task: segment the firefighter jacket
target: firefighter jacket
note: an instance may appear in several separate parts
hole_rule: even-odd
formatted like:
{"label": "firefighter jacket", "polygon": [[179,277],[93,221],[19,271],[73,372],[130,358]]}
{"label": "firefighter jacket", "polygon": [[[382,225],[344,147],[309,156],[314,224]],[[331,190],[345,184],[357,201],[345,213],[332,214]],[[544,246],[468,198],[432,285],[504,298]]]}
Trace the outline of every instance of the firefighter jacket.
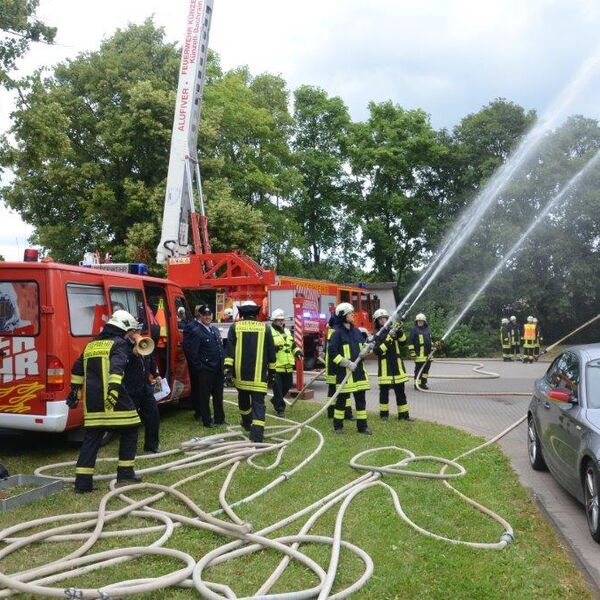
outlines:
{"label": "firefighter jacket", "polygon": [[295,365],[295,357],[301,351],[296,345],[294,339],[289,329],[285,327],[280,328],[272,324],[271,329],[276,352],[276,362],[275,371],[279,373],[289,373],[293,372]]}
{"label": "firefighter jacket", "polygon": [[543,344],[543,336],[538,322],[536,325],[536,331],[535,346],[538,347],[542,344]]}
{"label": "firefighter jacket", "polygon": [[[328,357],[329,363],[332,363],[336,376],[336,384],[341,384],[347,373],[347,369],[339,365],[344,357],[354,362],[357,359],[364,344],[364,337],[360,330],[352,325],[349,327],[343,324],[336,325],[328,344]],[[371,389],[366,371],[364,367],[364,361],[361,361],[354,372],[349,372],[350,376],[342,388],[340,393],[349,393]]]}
{"label": "firefighter jacket", "polygon": [[415,362],[420,363],[426,362],[432,350],[432,344],[431,333],[427,324],[420,328],[416,325],[412,327],[408,338],[410,358],[414,358]]}
{"label": "firefighter jacket", "polygon": [[262,322],[247,319],[235,322],[230,328],[227,343],[226,356],[224,365],[233,368],[233,384],[239,390],[252,391],[266,394],[269,370],[275,370],[276,354],[271,327]]}
{"label": "firefighter jacket", "polygon": [[149,395],[153,396],[154,390],[152,382],[159,373],[153,354],[142,356],[133,352],[125,370],[123,378],[123,385],[136,404],[139,405],[139,399]]}
{"label": "firefighter jacket", "polygon": [[196,370],[200,370],[222,372],[224,357],[224,349],[219,329],[213,325],[206,326],[195,319],[187,323],[184,330],[183,347],[185,355],[189,365]]}
{"label": "firefighter jacket", "polygon": [[520,330],[519,326],[516,322],[514,323],[510,322],[509,327],[511,345],[515,346],[520,344],[521,339],[520,338]]}
{"label": "firefighter jacket", "polygon": [[510,348],[511,343],[510,336],[510,325],[506,324],[501,326],[500,331],[500,339],[502,348],[506,349]]}
{"label": "firefighter jacket", "polygon": [[381,385],[394,385],[406,382],[409,378],[406,372],[404,364],[400,354],[401,346],[405,344],[407,340],[406,334],[400,329],[393,332],[388,333],[382,342],[376,344],[374,348],[374,352],[378,357],[378,383]]}
{"label": "firefighter jacket", "polygon": [[[111,325],[105,325],[100,334],[86,346],[83,353],[72,366],[71,384],[83,386],[84,412],[84,427],[129,427],[139,424],[140,420],[133,401],[127,390],[122,384],[125,370],[132,356],[133,346],[123,336],[123,331]],[[114,408],[107,398],[109,385],[116,386],[120,389]]]}
{"label": "firefighter jacket", "polygon": [[535,346],[536,336],[537,338],[536,329],[536,324],[532,323],[526,323],[523,327],[523,346],[526,348],[532,348]]}

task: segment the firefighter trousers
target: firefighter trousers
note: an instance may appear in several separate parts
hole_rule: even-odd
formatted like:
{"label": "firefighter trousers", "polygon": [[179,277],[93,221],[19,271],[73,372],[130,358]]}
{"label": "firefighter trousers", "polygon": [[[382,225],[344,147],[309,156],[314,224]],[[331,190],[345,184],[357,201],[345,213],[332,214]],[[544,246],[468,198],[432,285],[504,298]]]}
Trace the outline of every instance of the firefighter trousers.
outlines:
{"label": "firefighter trousers", "polygon": [[254,442],[263,442],[265,422],[265,394],[261,392],[238,390],[238,402],[239,410],[241,415],[242,425],[245,430],[250,432],[250,439]]}
{"label": "firefighter trousers", "polygon": [[520,349],[520,345],[518,344],[512,344],[510,350],[510,359],[513,360],[520,360],[521,358]]}
{"label": "firefighter trousers", "polygon": [[415,362],[414,379],[416,385],[422,386],[427,384],[431,362],[430,360],[427,360],[423,362]]}
{"label": "firefighter trousers", "polygon": [[119,453],[117,472],[117,479],[132,479],[134,475],[134,463],[136,452],[138,429],[138,425],[131,427],[124,427],[116,429],[102,428],[86,428],[84,437],[76,467],[75,489],[83,491],[93,490],[93,477],[97,455],[104,435],[108,431],[116,431],[120,434]]}
{"label": "firefighter trousers", "polygon": [[292,373],[286,373],[276,372],[273,381],[273,395],[271,402],[274,408],[277,413],[283,413],[285,410],[285,403],[284,399],[287,394],[293,385],[293,377]]}
{"label": "firefighter trousers", "polygon": [[[335,393],[336,389],[336,384],[328,384],[327,402],[329,403],[328,410],[328,418],[334,418],[335,405],[330,403],[330,399],[332,398]],[[352,403],[351,398],[348,393],[345,406],[345,420],[353,420]]]}
{"label": "firefighter trousers", "polygon": [[[354,399],[356,410],[356,422],[358,431],[363,431],[367,429],[366,392],[362,391],[353,392]],[[339,393],[335,406],[333,423],[335,431],[343,429],[343,422],[346,415],[346,411],[347,403],[350,398],[350,393]]]}
{"label": "firefighter trousers", "polygon": [[132,398],[144,425],[144,450],[156,450],[159,446],[159,434],[160,416],[158,406],[153,394],[147,393],[141,396],[132,396]]}
{"label": "firefighter trousers", "polygon": [[196,418],[202,421],[203,425],[207,426],[212,424],[213,420],[210,407],[210,400],[212,395],[212,400],[214,415],[214,422],[217,424],[223,424],[225,420],[223,405],[223,372],[221,369],[217,370],[211,370],[203,369],[196,372],[196,383],[197,395],[194,401],[194,406]]}
{"label": "firefighter trousers", "polygon": [[523,350],[523,362],[526,363],[533,363],[535,354],[535,348],[534,346],[530,346],[524,345]]}
{"label": "firefighter trousers", "polygon": [[397,384],[380,384],[379,389],[379,400],[380,418],[387,418],[389,415],[389,398],[390,390],[394,390],[396,398],[396,401],[399,419],[409,419],[409,407],[406,396],[404,383],[399,383]]}

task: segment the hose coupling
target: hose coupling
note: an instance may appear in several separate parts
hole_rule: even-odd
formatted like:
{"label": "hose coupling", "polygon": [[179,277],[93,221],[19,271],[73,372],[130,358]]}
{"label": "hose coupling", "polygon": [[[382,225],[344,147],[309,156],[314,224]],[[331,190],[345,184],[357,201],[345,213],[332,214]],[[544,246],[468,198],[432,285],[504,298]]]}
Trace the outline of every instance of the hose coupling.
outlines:
{"label": "hose coupling", "polygon": [[289,472],[284,472],[280,474],[285,480],[289,480],[290,476]]}
{"label": "hose coupling", "polygon": [[513,534],[507,531],[505,531],[501,536],[500,541],[503,541],[508,545],[514,542],[515,538]]}
{"label": "hose coupling", "polygon": [[83,591],[74,587],[69,587],[71,588],[66,588],[64,591],[65,597],[69,600],[79,600],[83,599]]}
{"label": "hose coupling", "polygon": [[99,595],[98,596],[99,600],[112,600],[112,597],[107,593],[100,590],[97,590],[97,591]]}

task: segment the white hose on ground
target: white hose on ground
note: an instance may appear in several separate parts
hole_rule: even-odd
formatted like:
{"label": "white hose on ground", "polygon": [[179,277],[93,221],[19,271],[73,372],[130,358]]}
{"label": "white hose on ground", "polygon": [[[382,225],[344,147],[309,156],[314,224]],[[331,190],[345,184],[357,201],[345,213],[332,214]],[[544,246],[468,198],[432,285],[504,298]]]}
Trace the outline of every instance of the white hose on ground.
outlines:
{"label": "white hose on ground", "polygon": [[[364,551],[342,537],[344,516],[353,499],[359,494],[373,487],[382,487],[389,492],[395,511],[402,520],[424,535],[452,544],[460,544],[482,549],[502,549],[514,538],[512,528],[502,517],[456,490],[448,480],[466,476],[466,469],[456,461],[488,446],[517,426],[522,420],[489,441],[452,460],[433,456],[417,456],[409,450],[393,447],[369,449],[354,456],[349,465],[366,473],[291,515],[257,532],[235,512],[236,508],[259,497],[291,477],[318,455],[325,443],[322,434],[310,425],[328,408],[326,403],[302,423],[275,417],[287,424],[267,427],[264,443],[252,443],[236,429],[183,443],[180,448],[153,455],[139,456],[143,460],[171,460],[139,471],[146,474],[191,469],[198,471],[168,486],[146,482],[119,488],[115,486],[114,474],[96,477],[111,480],[111,490],[101,499],[98,511],[60,515],[18,524],[0,532],[0,540],[7,545],[0,551],[0,560],[14,552],[40,542],[80,541],[80,547],[65,556],[41,566],[10,574],[0,573],[1,598],[19,591],[49,597],[86,598],[112,598],[161,590],[171,586],[194,587],[204,598],[228,599],[239,598],[231,587],[206,580],[204,573],[211,567],[268,548],[281,553],[283,559],[253,597],[287,600],[316,597],[342,600],[362,588],[374,572],[373,560]],[[381,479],[385,476],[416,477],[441,481],[472,507],[497,522],[503,528],[498,542],[466,541],[445,537],[420,527],[405,514],[397,491]],[[117,582],[98,589],[50,587],[55,583],[149,554],[163,556],[183,562],[184,566],[162,576]],[[228,503],[227,492],[243,461],[251,468],[274,470],[279,466],[285,451],[304,430],[317,434],[318,442],[315,449],[291,470],[279,474],[266,485],[236,502]],[[206,554],[199,560],[184,552],[164,547],[178,527],[202,529],[232,540]],[[208,513],[176,488],[229,467],[218,495],[220,509]],[[316,582],[312,587],[277,594],[269,593],[291,560],[296,560],[316,575]],[[358,579],[347,587],[332,593],[339,565],[340,550],[342,546],[356,555],[364,564],[364,571]],[[150,534],[160,534],[149,546],[130,546],[111,551],[87,554],[100,538],[122,536],[128,538]],[[301,544],[323,544],[331,546],[330,562],[326,570],[300,550]],[[400,461],[382,466],[362,464],[361,457],[393,449],[406,455]],[[332,536],[309,534],[318,519],[339,504]],[[130,527],[115,531],[105,531],[106,525],[130,516],[158,521],[162,524],[145,527]],[[193,517],[155,506],[167,495],[179,502]],[[307,516],[297,535],[266,537]],[[416,471],[409,468],[411,463],[425,461],[440,464],[440,472]],[[53,470],[74,467],[74,461],[37,468],[36,475],[50,477]],[[267,465],[257,465],[256,460],[260,455],[271,455],[275,458]],[[131,492],[150,492],[146,497],[134,500],[127,495]],[[349,375],[350,370],[330,401],[335,401]],[[110,511],[107,505],[117,500],[125,504]],[[498,375],[481,370],[486,378]],[[117,459],[99,459],[99,462],[113,462]],[[58,476],[64,481],[73,481],[71,477]],[[42,527],[41,531],[31,534],[26,532]],[[231,522],[223,520],[217,516],[227,516]]]}

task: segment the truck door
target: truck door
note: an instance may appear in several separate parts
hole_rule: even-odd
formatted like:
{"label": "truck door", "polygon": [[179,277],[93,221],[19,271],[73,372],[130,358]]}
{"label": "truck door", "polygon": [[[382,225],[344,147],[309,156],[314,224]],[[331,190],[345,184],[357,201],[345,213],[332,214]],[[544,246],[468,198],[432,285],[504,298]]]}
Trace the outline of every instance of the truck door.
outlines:
{"label": "truck door", "polygon": [[[0,412],[12,415],[46,415],[46,405],[42,395],[45,391],[47,374],[46,351],[47,332],[41,314],[41,307],[46,305],[46,296],[45,273],[30,271],[25,273],[2,272],[3,278],[0,282]],[[29,428],[21,425],[16,421],[13,423],[0,418],[0,423],[5,423],[6,427]]]}

